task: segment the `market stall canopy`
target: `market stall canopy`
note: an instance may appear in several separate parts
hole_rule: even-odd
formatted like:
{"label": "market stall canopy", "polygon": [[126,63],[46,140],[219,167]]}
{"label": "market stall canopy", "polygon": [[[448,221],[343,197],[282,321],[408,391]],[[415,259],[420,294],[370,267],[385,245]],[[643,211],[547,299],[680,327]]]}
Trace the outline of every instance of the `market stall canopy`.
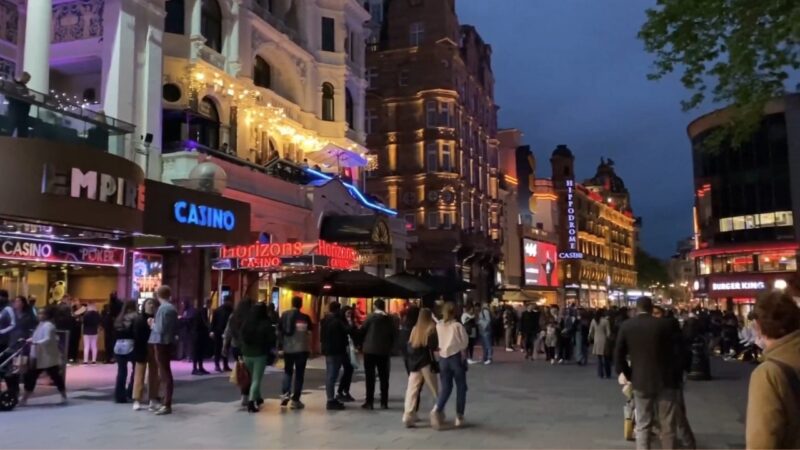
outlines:
{"label": "market stall canopy", "polygon": [[361,297],[414,298],[418,295],[412,291],[362,271],[351,271],[319,270],[311,273],[283,277],[277,281],[277,286],[283,288],[319,296],[352,297]]}
{"label": "market stall canopy", "polygon": [[355,151],[345,149],[332,144],[328,144],[320,150],[307,155],[310,160],[321,165],[352,168],[366,166],[368,160]]}

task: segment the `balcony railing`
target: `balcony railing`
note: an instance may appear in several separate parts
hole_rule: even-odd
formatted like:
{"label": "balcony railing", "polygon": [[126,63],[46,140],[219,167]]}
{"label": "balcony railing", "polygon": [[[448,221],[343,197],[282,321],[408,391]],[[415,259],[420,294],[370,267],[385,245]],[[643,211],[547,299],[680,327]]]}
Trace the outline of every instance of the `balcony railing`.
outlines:
{"label": "balcony railing", "polygon": [[252,12],[277,30],[285,35],[302,48],[306,48],[306,44],[299,31],[286,24],[284,20],[275,15],[265,6],[260,4],[255,0],[250,1],[250,8]]}
{"label": "balcony railing", "polygon": [[305,185],[313,181],[303,168],[302,166],[288,160],[280,158],[276,155],[266,160],[261,164],[239,157],[235,154],[203,145],[191,140],[169,143],[163,150],[164,154],[186,151],[196,152],[214,157],[232,164],[248,168],[253,171],[262,173],[271,176],[296,184]]}
{"label": "balcony railing", "polygon": [[23,85],[11,80],[0,80],[0,135],[22,138],[37,138],[73,144],[89,145],[98,149],[120,155],[124,154],[125,136],[134,132],[134,125],[107,116],[101,112],[96,112],[78,104],[72,103],[57,96],[45,94],[28,89]]}

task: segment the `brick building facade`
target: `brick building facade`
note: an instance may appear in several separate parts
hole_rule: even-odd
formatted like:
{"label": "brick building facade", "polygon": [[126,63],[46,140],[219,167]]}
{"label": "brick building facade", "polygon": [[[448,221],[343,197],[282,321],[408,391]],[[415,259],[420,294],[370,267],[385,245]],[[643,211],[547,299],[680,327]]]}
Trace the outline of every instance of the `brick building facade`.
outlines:
{"label": "brick building facade", "polygon": [[429,1],[369,0],[364,3],[372,12],[374,33],[368,46],[366,77],[368,84],[366,118],[367,146],[377,158],[377,166],[367,179],[367,190],[401,213],[410,234],[418,239],[411,249],[408,270],[458,274],[478,285],[472,300],[488,300],[495,283],[495,267],[500,258],[502,208],[498,197],[497,124],[490,46],[484,42],[474,27],[459,24],[453,0]]}

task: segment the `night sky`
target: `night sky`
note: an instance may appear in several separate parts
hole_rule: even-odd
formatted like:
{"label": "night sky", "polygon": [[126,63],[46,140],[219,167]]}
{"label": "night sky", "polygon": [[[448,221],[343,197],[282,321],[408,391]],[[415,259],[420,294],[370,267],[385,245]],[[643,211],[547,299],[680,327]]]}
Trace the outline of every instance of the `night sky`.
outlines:
{"label": "night sky", "polygon": [[644,12],[655,0],[456,0],[460,23],[475,25],[485,41],[493,46],[493,70],[496,80],[496,102],[500,107],[499,128],[521,128],[537,159],[537,177],[550,177],[549,156],[557,144],[567,144],[576,156],[576,176],[581,180],[592,177],[602,156],[612,158],[631,195],[635,215],[643,217],[642,242],[644,249],[660,257],[667,257],[675,252],[676,241],[692,234],[693,183],[690,147],[685,128],[691,120],[712,108],[682,113],[679,101],[689,97],[676,76],[660,81],[649,81],[646,77],[653,60],[636,36],[645,18]]}

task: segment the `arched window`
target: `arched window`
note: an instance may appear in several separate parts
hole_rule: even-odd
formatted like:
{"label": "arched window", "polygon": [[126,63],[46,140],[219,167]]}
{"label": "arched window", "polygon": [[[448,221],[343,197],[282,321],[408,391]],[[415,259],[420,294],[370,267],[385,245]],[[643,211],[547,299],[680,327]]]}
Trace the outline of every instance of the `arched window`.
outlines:
{"label": "arched window", "polygon": [[166,13],[165,22],[165,32],[177,34],[184,34],[184,21],[185,9],[184,0],[167,0],[165,6]]}
{"label": "arched window", "polygon": [[346,120],[347,124],[350,129],[354,129],[354,110],[353,99],[350,90],[346,88],[345,95],[346,93]]}
{"label": "arched window", "polygon": [[213,49],[218,52],[222,52],[222,12],[217,0],[202,0],[201,19],[201,34],[206,40],[205,45]]}
{"label": "arched window", "polygon": [[322,120],[329,121],[334,121],[334,88],[332,84],[326,82],[322,86]]}
{"label": "arched window", "polygon": [[269,64],[262,58],[260,56],[256,56],[255,60],[254,69],[253,80],[255,85],[266,88],[271,88],[271,68]]}

